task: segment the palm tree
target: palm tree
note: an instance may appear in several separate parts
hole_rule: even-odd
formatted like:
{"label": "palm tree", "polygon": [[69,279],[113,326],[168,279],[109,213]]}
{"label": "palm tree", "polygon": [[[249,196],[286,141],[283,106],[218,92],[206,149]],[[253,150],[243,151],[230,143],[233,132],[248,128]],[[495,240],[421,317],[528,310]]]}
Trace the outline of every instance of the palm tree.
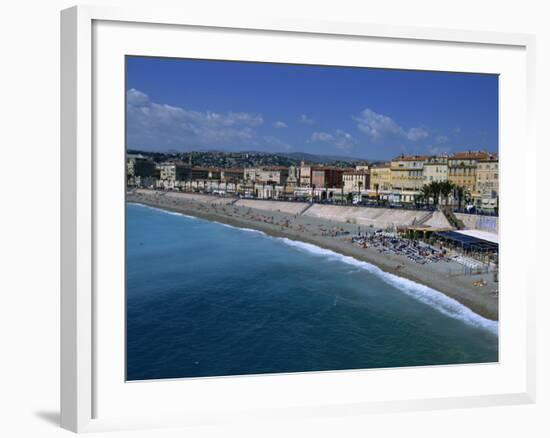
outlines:
{"label": "palm tree", "polygon": [[452,183],[448,181],[445,181],[440,183],[440,192],[443,197],[444,197],[446,207],[448,204],[448,198],[454,187]]}
{"label": "palm tree", "polygon": [[436,181],[432,181],[430,184],[434,200],[434,205],[436,205],[439,203],[439,199],[441,191],[441,183]]}
{"label": "palm tree", "polygon": [[463,186],[460,186],[456,185],[454,191],[455,189],[455,193],[457,200],[458,198],[458,205],[459,211],[462,207],[462,202],[464,198],[465,190]]}
{"label": "palm tree", "polygon": [[432,196],[433,192],[431,184],[427,184],[422,186],[421,193],[423,197],[424,198],[425,198],[427,204],[429,207],[430,201],[430,197]]}

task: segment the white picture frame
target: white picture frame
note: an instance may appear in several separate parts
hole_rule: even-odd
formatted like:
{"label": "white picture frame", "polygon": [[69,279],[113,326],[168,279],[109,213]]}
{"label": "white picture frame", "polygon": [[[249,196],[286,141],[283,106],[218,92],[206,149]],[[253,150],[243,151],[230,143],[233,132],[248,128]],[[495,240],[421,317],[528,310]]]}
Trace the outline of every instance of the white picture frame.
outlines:
{"label": "white picture frame", "polygon": [[[512,209],[505,196],[523,195],[526,202],[536,197],[534,168],[529,170],[519,154],[537,154],[533,134],[535,38],[531,35],[376,25],[363,23],[318,22],[309,20],[247,17],[229,21],[223,17],[194,15],[192,11],[137,10],[79,5],[61,12],[61,380],[61,426],[76,432],[208,423],[239,418],[292,418],[316,415],[335,415],[528,403],[535,401],[535,333],[534,285],[536,274],[526,261],[518,260],[514,276],[503,271],[502,284],[508,284],[521,291],[501,304],[501,319],[518,321],[513,337],[504,325],[501,331],[501,342],[510,342],[507,351],[517,348],[517,357],[507,356],[494,369],[457,365],[455,370],[436,368],[384,371],[378,374],[361,372],[297,374],[280,378],[273,376],[214,379],[197,379],[187,383],[186,391],[203,391],[207,394],[221,394],[219,404],[210,406],[196,402],[196,411],[185,405],[147,407],[139,414],[130,415],[133,410],[114,412],[122,397],[130,397],[138,404],[140,395],[147,399],[171,391],[166,401],[172,400],[174,390],[181,382],[172,381],[147,383],[147,387],[121,381],[119,386],[132,389],[126,395],[108,383],[120,378],[120,373],[106,376],[106,361],[110,360],[109,352],[121,344],[106,345],[102,320],[108,300],[97,300],[98,286],[102,291],[120,272],[111,274],[104,270],[102,235],[115,236],[120,227],[105,231],[104,209],[97,206],[116,206],[121,197],[105,198],[105,184],[118,184],[123,167],[124,147],[106,160],[110,152],[97,153],[97,142],[109,135],[108,129],[101,128],[104,105],[98,83],[109,67],[108,60],[127,52],[117,25],[131,27],[121,32],[140,32],[139,27],[147,28],[151,35],[186,29],[206,35],[231,31],[250,41],[268,34],[270,38],[336,38],[339,44],[384,43],[439,50],[448,44],[468,50],[480,49],[502,53],[502,59],[492,69],[474,56],[467,62],[457,56],[451,69],[500,73],[498,65],[515,71],[509,75],[517,89],[514,95],[501,99],[501,103],[519,103],[519,120],[507,131],[513,114],[504,109],[501,115],[503,155],[507,156],[501,174],[503,192],[501,238],[512,262],[514,244],[513,226],[520,221],[534,221],[535,215],[527,217],[524,209]],[[448,379],[458,368],[470,379],[490,380],[490,374],[497,377],[479,392],[466,388],[449,393],[433,390],[430,396],[417,396],[423,392],[388,391],[388,397],[352,395],[346,388],[361,387],[362,379],[395,381]],[[255,397],[257,387],[268,388],[300,385],[306,391],[327,383],[344,389],[327,397],[312,392],[313,396],[300,398],[294,403],[286,402],[284,393],[272,397],[269,403],[258,400],[247,404],[246,397]],[[165,54],[172,50],[168,44],[161,46],[152,36],[147,50]],[[393,68],[414,68],[418,61],[403,60]],[[106,393],[115,400],[112,407],[103,407]],[[525,245],[535,248],[534,236],[527,236]],[[511,184],[513,164],[520,183]],[[115,105],[113,121],[124,111]],[[113,287],[113,297],[121,293],[120,283]],[[121,320],[112,336],[120,338]],[[199,44],[194,52],[213,50]],[[120,309],[115,306],[111,316],[120,316]],[[517,141],[523,146],[517,151],[511,145]],[[508,361],[514,362],[506,372],[498,373],[507,367]],[[228,409],[235,396],[235,409]],[[387,62],[380,58],[377,67]],[[106,48],[106,37],[112,47]],[[120,216],[114,220],[120,226]]]}

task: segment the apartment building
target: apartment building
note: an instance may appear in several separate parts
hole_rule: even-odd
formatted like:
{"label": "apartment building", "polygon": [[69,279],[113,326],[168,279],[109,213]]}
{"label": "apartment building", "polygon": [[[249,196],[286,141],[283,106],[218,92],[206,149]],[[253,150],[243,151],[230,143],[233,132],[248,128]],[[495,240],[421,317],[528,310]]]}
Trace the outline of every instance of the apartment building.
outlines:
{"label": "apartment building", "polygon": [[424,186],[423,169],[424,164],[428,159],[428,157],[415,155],[411,156],[402,155],[393,159],[390,164],[391,176],[392,195],[390,200],[394,202],[413,203],[416,196],[420,195],[423,184]]}
{"label": "apartment building", "polygon": [[353,171],[347,171],[343,173],[343,187],[345,193],[358,193],[369,189],[370,176],[368,171],[364,170],[357,170]]}

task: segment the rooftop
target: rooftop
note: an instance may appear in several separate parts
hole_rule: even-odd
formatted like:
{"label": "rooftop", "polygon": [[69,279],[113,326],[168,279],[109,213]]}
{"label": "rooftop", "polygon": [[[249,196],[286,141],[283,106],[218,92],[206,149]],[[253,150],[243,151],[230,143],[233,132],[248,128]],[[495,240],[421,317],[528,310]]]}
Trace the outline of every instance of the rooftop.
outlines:
{"label": "rooftop", "polygon": [[466,151],[464,152],[458,152],[453,154],[449,159],[454,160],[461,160],[459,159],[468,160],[485,160],[493,158],[496,158],[496,155],[485,151]]}
{"label": "rooftop", "polygon": [[393,159],[392,161],[426,161],[431,157],[419,155],[405,155],[403,154]]}
{"label": "rooftop", "polygon": [[346,171],[345,170],[344,175],[352,175],[365,176],[369,175],[369,172],[365,170],[353,170],[351,171]]}

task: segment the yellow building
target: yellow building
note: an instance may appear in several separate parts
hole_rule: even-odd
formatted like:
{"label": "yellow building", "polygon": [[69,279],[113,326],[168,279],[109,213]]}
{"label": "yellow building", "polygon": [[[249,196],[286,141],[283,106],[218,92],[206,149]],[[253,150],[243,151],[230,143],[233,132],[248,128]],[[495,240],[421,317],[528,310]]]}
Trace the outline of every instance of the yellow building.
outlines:
{"label": "yellow building", "polygon": [[391,183],[391,169],[389,163],[371,166],[370,172],[369,191],[369,196],[379,197],[382,199],[387,199],[391,193],[392,188]]}
{"label": "yellow building", "polygon": [[498,208],[499,182],[499,170],[498,158],[494,157],[486,160],[480,160],[477,162],[476,175],[476,183],[474,197],[474,205],[478,208],[487,211],[495,212]]}
{"label": "yellow building", "polygon": [[421,194],[421,189],[424,184],[423,169],[424,164],[429,158],[425,156],[408,156],[402,155],[391,160],[391,177],[392,195],[390,200],[394,202],[402,202],[409,203],[414,202],[415,197]]}
{"label": "yellow building", "polygon": [[448,158],[448,180],[454,184],[463,187],[470,196],[474,196],[476,185],[476,170],[478,161],[491,159],[494,156],[489,153],[484,151],[470,151],[466,152],[458,152]]}

